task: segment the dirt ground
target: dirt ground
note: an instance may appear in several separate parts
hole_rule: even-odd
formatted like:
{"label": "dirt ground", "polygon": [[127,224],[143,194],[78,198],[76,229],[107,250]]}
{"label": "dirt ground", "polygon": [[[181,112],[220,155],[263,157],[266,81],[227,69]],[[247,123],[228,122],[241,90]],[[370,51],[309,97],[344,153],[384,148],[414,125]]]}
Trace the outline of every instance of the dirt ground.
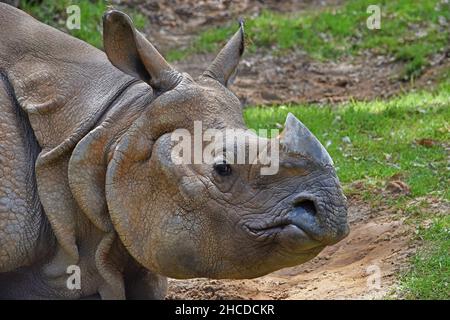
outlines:
{"label": "dirt ground", "polygon": [[[450,68],[450,60],[446,53],[435,57],[430,66],[415,83],[405,82],[401,78],[402,65],[385,56],[376,56],[371,59],[355,58],[347,61],[333,62],[322,62],[312,61],[305,55],[294,53],[287,56],[278,57],[270,55],[257,54],[244,56],[240,65],[238,74],[231,88],[244,105],[263,105],[297,103],[337,103],[347,101],[351,99],[362,100],[371,100],[377,98],[386,98],[413,87],[417,88],[430,87],[438,78],[441,70]],[[184,61],[174,63],[175,67],[194,76],[200,75],[207,67],[215,55],[195,55]]]}
{"label": "dirt ground", "polygon": [[[407,267],[407,261],[419,244],[414,239],[414,227],[405,223],[404,219],[391,208],[383,206],[371,207],[356,197],[349,198],[349,216],[351,232],[347,238],[334,246],[328,247],[317,257],[305,264],[296,267],[284,269],[260,278],[248,280],[210,280],[206,279],[170,280],[168,299],[374,299],[396,294],[396,282],[400,273]],[[353,58],[346,58],[337,62],[323,62],[313,61],[301,50],[288,55],[276,56],[259,50],[252,54],[247,52],[242,59],[237,77],[231,87],[245,105],[263,105],[307,102],[322,103],[334,103],[347,101],[351,99],[364,100],[388,97],[413,87],[424,88],[431,87],[438,78],[442,69],[450,67],[449,51],[431,58],[429,66],[413,84],[402,79],[402,64],[389,57],[372,55],[368,52]],[[273,0],[246,0],[240,1],[218,0],[147,0],[144,5],[137,0],[122,1],[129,7],[138,9],[147,16],[150,22],[145,31],[150,40],[164,53],[173,48],[185,48],[201,30],[232,21],[243,15],[252,16],[266,9],[284,12],[294,12],[338,5],[344,1],[336,0],[306,1],[290,0],[281,2]],[[177,69],[188,72],[195,77],[202,73],[216,54],[196,54],[174,64]],[[379,286],[372,280],[379,271],[380,277]]]}

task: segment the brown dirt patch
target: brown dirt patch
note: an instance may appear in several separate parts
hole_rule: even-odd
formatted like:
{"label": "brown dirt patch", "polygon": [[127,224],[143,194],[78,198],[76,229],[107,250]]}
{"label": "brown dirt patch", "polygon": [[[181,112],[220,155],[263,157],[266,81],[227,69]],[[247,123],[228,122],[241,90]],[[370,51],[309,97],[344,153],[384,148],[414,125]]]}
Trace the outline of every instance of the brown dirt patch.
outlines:
{"label": "brown dirt patch", "polygon": [[[401,64],[383,56],[377,57],[367,62],[363,62],[360,57],[346,62],[321,62],[313,61],[305,55],[294,53],[280,57],[262,53],[253,55],[244,56],[240,65],[238,74],[231,88],[241,100],[244,105],[262,105],[296,103],[307,102],[324,103],[328,102],[337,103],[351,99],[362,100],[369,100],[379,97],[383,98],[391,96],[413,85],[398,79],[403,69]],[[174,63],[175,67],[194,76],[200,75],[208,66],[214,57],[212,54],[191,56],[184,61]],[[449,61],[443,59],[438,63],[446,63],[450,67]],[[424,86],[429,84],[425,81]]]}
{"label": "brown dirt patch", "polygon": [[[432,87],[444,70],[450,70],[450,60],[446,54],[436,55],[430,62],[430,66],[415,83],[402,81],[403,65],[386,56],[379,56],[366,59],[361,57],[349,58],[345,61],[333,62],[322,62],[314,61],[302,53],[294,53],[282,56],[276,56],[269,54],[258,53],[251,55],[244,55],[239,67],[239,72],[231,88],[244,105],[263,105],[297,103],[337,103],[347,101],[351,99],[360,100],[371,100],[377,98],[386,98],[413,88],[423,88]],[[194,77],[200,75],[208,66],[214,58],[214,54],[193,55],[185,60],[174,63],[175,67],[182,71],[188,72]]]}

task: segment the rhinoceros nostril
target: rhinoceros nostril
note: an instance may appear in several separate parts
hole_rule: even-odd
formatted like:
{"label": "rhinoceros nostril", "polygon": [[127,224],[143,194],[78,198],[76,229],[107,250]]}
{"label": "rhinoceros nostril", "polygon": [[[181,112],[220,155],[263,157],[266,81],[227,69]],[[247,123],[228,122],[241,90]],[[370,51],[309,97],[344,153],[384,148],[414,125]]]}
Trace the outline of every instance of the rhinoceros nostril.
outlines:
{"label": "rhinoceros nostril", "polygon": [[305,211],[313,215],[316,215],[317,211],[315,204],[312,200],[306,199],[296,199],[293,203],[293,207],[296,208],[301,208]]}

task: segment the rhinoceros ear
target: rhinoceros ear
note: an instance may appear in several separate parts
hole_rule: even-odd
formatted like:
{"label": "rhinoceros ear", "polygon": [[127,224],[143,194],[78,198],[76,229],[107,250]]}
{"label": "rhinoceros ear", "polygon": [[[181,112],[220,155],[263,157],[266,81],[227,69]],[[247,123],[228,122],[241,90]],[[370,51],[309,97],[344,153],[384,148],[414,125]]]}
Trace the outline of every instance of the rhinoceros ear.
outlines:
{"label": "rhinoceros ear", "polygon": [[227,86],[228,82],[230,78],[234,73],[239,63],[240,58],[244,51],[244,26],[243,21],[240,21],[240,28],[228,42],[225,46],[219,53],[212,63],[208,68],[203,74],[203,76],[211,77],[217,80],[224,85]]}
{"label": "rhinoceros ear", "polygon": [[167,91],[175,87],[181,79],[181,75],[171,67],[151,43],[138,31],[135,28],[130,17],[124,13],[116,10],[109,10],[103,16],[103,34],[104,48],[107,55],[112,64],[125,73],[142,80],[146,82],[154,89],[162,92]]}

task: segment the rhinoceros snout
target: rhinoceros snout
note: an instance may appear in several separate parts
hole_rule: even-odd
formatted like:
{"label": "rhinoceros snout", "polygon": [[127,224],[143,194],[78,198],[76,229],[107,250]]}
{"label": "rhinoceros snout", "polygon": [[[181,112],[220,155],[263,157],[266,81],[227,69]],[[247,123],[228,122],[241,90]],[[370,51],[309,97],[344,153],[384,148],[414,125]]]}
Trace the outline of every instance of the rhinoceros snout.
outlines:
{"label": "rhinoceros snout", "polygon": [[289,215],[290,222],[302,230],[311,238],[319,242],[323,245],[331,245],[337,243],[348,235],[349,231],[349,227],[347,219],[347,208],[345,200],[345,197],[341,196],[342,200],[339,204],[323,204],[316,198],[312,196],[306,196],[302,194],[293,200],[292,209]]}

